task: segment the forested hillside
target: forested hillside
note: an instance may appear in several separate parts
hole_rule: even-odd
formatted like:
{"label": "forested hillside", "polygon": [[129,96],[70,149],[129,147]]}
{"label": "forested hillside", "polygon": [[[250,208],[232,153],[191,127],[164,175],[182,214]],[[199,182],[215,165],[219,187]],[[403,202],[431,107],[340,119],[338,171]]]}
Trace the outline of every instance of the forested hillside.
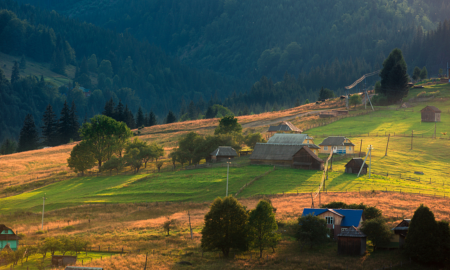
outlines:
{"label": "forested hillside", "polygon": [[[49,64],[54,72],[64,74],[67,64],[78,66],[73,82],[59,88],[42,78],[21,76],[19,67],[13,72],[14,76],[7,78],[0,71],[0,139],[7,137],[16,137],[25,117],[28,113],[32,114],[38,126],[42,124],[41,118],[46,107],[49,103],[58,111],[66,100],[70,103],[75,102],[80,119],[101,113],[106,102],[112,98],[116,104],[121,100],[135,114],[141,105],[145,112],[154,111],[162,120],[169,110],[178,111],[183,100],[216,99],[223,99],[233,92],[247,90],[250,84],[244,84],[240,81],[218,75],[210,71],[197,71],[166,55],[163,50],[147,42],[137,40],[129,34],[120,34],[89,24],[61,16],[54,12],[43,11],[28,5],[20,6],[14,1],[0,1],[0,52],[18,56],[27,59]],[[90,96],[84,93],[82,87],[89,89]]]}
{"label": "forested hillside", "polygon": [[[158,45],[172,55],[176,55],[184,62],[202,69],[209,69],[257,81],[264,75],[277,82],[282,79],[286,71],[294,76],[311,77],[312,82],[315,75],[310,73],[327,72],[327,67],[322,67],[335,61],[334,67],[338,68],[344,62],[352,61],[354,66],[343,75],[332,74],[338,71],[333,68],[329,78],[337,83],[329,83],[328,87],[337,88],[342,87],[342,81],[347,82],[369,69],[379,69],[384,58],[395,47],[401,47],[412,40],[419,28],[422,32],[434,29],[438,22],[449,18],[450,2],[445,0],[404,0],[400,1],[386,0],[325,0],[321,1],[309,0],[300,1],[284,0],[279,1],[267,0],[256,1],[250,0],[194,0],[186,2],[177,0],[107,0],[20,0],[60,12],[71,17],[76,17],[119,32],[130,33],[137,37]],[[312,83],[308,80],[302,83],[303,87],[316,90],[322,86],[318,81]]]}

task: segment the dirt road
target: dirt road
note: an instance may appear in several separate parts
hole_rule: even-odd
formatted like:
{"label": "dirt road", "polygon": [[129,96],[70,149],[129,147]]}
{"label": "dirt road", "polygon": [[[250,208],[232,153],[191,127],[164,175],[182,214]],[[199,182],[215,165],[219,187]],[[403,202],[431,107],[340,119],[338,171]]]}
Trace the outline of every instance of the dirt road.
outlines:
{"label": "dirt road", "polygon": [[263,126],[267,125],[278,124],[279,122],[286,121],[293,119],[297,117],[302,117],[308,115],[316,115],[322,113],[320,112],[331,111],[329,110],[319,110],[315,111],[311,111],[292,115],[279,118],[273,119],[260,120],[243,124],[242,125],[243,128],[250,128]]}

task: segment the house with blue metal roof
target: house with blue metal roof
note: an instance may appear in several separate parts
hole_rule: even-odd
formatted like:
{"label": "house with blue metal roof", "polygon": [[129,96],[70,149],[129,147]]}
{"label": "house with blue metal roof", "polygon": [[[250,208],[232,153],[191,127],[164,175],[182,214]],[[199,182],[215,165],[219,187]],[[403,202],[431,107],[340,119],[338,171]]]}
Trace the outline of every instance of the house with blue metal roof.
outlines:
{"label": "house with blue metal roof", "polygon": [[312,215],[320,217],[326,220],[328,228],[334,231],[333,238],[342,232],[353,226],[354,227],[359,229],[362,225],[363,220],[364,222],[363,210],[359,209],[338,209],[316,208],[305,208],[303,212],[302,216]]}

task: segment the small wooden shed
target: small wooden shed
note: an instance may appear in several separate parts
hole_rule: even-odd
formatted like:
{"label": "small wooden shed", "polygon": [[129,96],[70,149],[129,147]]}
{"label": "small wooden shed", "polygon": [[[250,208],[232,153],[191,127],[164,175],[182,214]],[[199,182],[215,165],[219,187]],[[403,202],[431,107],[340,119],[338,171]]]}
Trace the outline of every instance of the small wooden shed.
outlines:
{"label": "small wooden shed", "polygon": [[362,232],[355,227],[353,226],[343,231],[338,235],[338,254],[345,255],[349,255],[358,256],[363,255],[366,251],[366,244],[367,236]]}
{"label": "small wooden shed", "polygon": [[394,234],[391,239],[391,242],[398,243],[400,248],[402,248],[405,243],[406,236],[408,231],[411,220],[412,219],[405,219],[401,222],[394,228],[391,230],[395,233]]}
{"label": "small wooden shed", "polygon": [[440,122],[440,120],[441,110],[434,106],[426,106],[425,108],[421,110],[421,116],[422,122]]}
{"label": "small wooden shed", "polygon": [[234,149],[230,146],[219,146],[217,149],[210,154],[212,160],[219,161],[224,161],[229,159],[233,159],[233,158],[238,156],[238,155],[235,149]]}
{"label": "small wooden shed", "polygon": [[64,266],[76,264],[77,260],[77,256],[61,255],[52,255],[52,261],[51,261],[53,266]]}
{"label": "small wooden shed", "polygon": [[[354,174],[358,174],[364,161],[362,158],[352,158],[345,166],[345,173]],[[364,166],[361,172],[362,176],[363,175],[367,174],[367,170],[368,166],[367,163],[364,163]]]}

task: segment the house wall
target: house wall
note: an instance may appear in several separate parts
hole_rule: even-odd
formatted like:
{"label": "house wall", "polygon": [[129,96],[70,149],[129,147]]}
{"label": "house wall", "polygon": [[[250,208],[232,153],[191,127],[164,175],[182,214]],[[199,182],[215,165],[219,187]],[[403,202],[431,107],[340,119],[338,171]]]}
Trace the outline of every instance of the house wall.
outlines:
{"label": "house wall", "polygon": [[440,113],[430,112],[422,112],[421,115],[422,122],[436,122],[440,121]]}
{"label": "house wall", "polygon": [[[303,148],[301,150],[296,153],[293,157],[293,166],[296,168],[307,169],[322,170],[323,168],[323,163],[320,162],[313,158],[313,156]],[[301,163],[311,163],[311,165],[301,165],[297,164],[300,162]]]}
{"label": "house wall", "polygon": [[[319,153],[328,154],[331,152],[333,146],[330,145],[326,146],[327,147],[327,151],[326,149],[325,151],[325,146],[321,145],[319,151]],[[345,148],[346,154],[354,154],[355,152],[355,146],[341,146],[343,151]],[[340,149],[339,147],[338,150]]]}
{"label": "house wall", "polygon": [[288,166],[292,166],[292,160],[258,160],[252,159],[251,162],[251,164],[256,164],[273,165]]}
{"label": "house wall", "polygon": [[346,237],[340,236],[342,237],[338,237],[338,253],[344,255],[355,255],[353,256],[363,255],[365,252],[365,248],[366,238],[354,237]]}
{"label": "house wall", "polygon": [[15,251],[16,250],[17,250],[18,245],[18,241],[16,240],[0,240],[0,250],[4,248],[8,243],[10,244],[10,248]]}
{"label": "house wall", "polygon": [[[350,167],[346,167],[345,171],[346,173],[357,174],[359,173],[360,167],[354,166],[348,166]],[[361,175],[363,175],[367,174],[367,168],[363,168],[362,172],[361,170]]]}
{"label": "house wall", "polygon": [[[324,219],[326,218],[324,217],[334,217],[334,225],[338,225],[340,226],[342,219],[343,218],[331,212],[328,211],[323,213],[317,216],[320,217]],[[327,224],[330,225],[332,224]]]}

